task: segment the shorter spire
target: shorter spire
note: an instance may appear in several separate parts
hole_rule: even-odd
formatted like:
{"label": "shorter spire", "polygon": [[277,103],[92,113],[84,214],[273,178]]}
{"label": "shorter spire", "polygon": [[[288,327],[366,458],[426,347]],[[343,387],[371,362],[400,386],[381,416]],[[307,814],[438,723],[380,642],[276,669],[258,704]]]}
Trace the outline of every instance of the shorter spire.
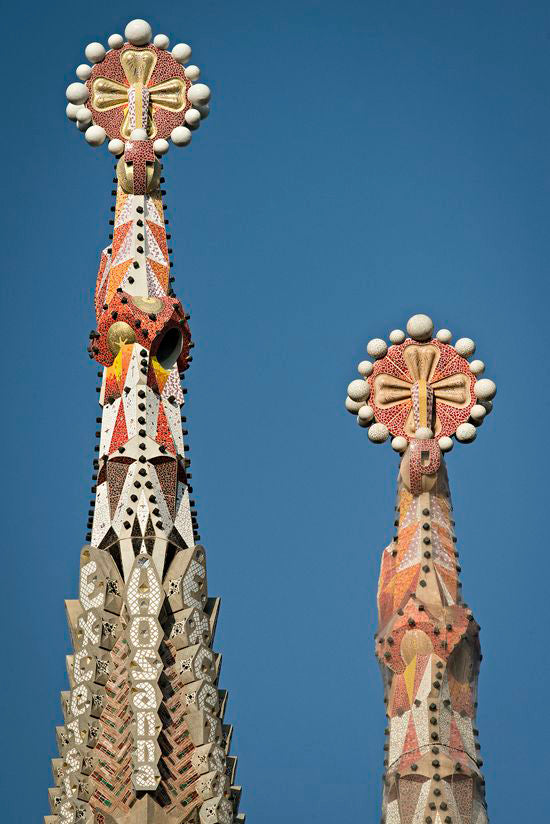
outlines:
{"label": "shorter spire", "polygon": [[394,536],[382,554],[378,591],[378,628],[374,642],[383,677],[387,721],[382,823],[391,824],[452,824],[459,821],[486,824],[487,818],[476,722],[477,681],[480,659],[479,628],[461,595],[459,556],[443,452],[451,450],[454,438],[463,442],[473,441],[486,414],[491,411],[496,388],[492,381],[478,377],[485,371],[482,361],[467,361],[476,352],[473,340],[464,337],[451,346],[452,334],[443,328],[434,336],[434,324],[429,316],[419,313],[408,320],[405,331],[396,328],[389,334],[390,346],[381,338],[373,338],[366,346],[371,359],[359,362],[359,378],[349,383],[346,407],[375,444],[392,438],[391,445],[401,455]]}

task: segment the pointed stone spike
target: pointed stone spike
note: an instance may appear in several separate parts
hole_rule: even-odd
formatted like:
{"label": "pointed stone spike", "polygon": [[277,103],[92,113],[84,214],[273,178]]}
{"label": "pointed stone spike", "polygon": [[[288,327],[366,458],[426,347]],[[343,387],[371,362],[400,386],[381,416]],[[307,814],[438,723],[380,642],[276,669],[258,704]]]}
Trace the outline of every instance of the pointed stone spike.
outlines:
{"label": "pointed stone spike", "polygon": [[204,610],[208,618],[210,626],[211,640],[213,642],[215,634],[221,603],[221,598],[216,596],[209,597]]}
{"label": "pointed stone spike", "polygon": [[57,785],[61,782],[60,770],[63,765],[63,758],[52,758],[51,761],[52,774],[55,781]]}
{"label": "pointed stone spike", "polygon": [[65,601],[66,615],[69,628],[72,637],[73,645],[75,645],[78,619],[82,613],[82,608],[79,599],[66,599]]}
{"label": "pointed stone spike", "polygon": [[112,824],[180,824],[181,820],[181,814],[175,813],[168,814],[155,800],[151,795],[147,794],[138,800],[127,815],[111,816]]}

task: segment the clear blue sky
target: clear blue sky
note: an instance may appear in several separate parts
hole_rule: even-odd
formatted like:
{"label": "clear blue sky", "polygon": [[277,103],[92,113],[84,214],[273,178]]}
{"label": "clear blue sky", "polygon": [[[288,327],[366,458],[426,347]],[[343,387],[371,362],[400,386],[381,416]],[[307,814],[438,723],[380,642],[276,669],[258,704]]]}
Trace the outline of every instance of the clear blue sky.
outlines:
{"label": "clear blue sky", "polygon": [[96,416],[95,367],[85,355],[99,251],[107,242],[112,166],[107,151],[90,149],[64,114],[64,91],[88,41],[105,40],[133,17],[145,17],[175,42],[187,41],[213,92],[212,114],[185,151],[170,150],[166,173],[178,294],[191,309],[196,350],[188,384],[192,466],[201,530],[208,553],[210,590],[223,600],[216,644],[225,657],[221,684],[231,692],[228,708],[249,824],[376,822],[379,816],[384,718],[380,678],[372,653],[379,556],[392,533],[396,458],[389,447],[374,447],[343,408],[345,390],[369,337],[382,336],[420,310],[459,336],[471,335],[499,388],[495,409],[472,446],[456,447],[449,460],[465,595],[483,629],[479,724],[492,822],[541,821],[547,808],[548,738],[546,634],[549,569],[547,532],[548,284],[550,201],[550,8],[546,2],[388,2],[319,0],[80,3],[61,0],[51,4],[12,3],[4,10],[3,165],[5,237],[2,317],[5,351],[3,618],[3,821],[15,824],[39,821],[47,809],[47,791],[69,646],[62,599],[76,595],[79,552],[84,541]]}

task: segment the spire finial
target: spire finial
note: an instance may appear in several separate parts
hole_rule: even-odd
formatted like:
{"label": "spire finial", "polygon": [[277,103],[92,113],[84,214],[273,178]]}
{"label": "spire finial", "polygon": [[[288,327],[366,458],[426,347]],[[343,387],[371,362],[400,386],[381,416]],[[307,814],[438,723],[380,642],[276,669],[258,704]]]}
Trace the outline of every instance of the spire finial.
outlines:
{"label": "spire finial", "polygon": [[398,328],[389,333],[390,348],[382,338],[372,339],[367,345],[367,352],[375,361],[364,360],[359,363],[358,370],[362,378],[353,380],[349,385],[346,406],[349,412],[356,415],[358,424],[368,430],[369,440],[380,444],[392,436],[392,447],[398,452],[404,452],[409,444],[417,440],[436,442],[442,452],[449,451],[453,445],[453,437],[464,443],[473,441],[485,417],[492,409],[492,401],[496,393],[496,386],[492,380],[481,378],[485,368],[484,363],[477,359],[469,361],[475,351],[475,342],[469,338],[460,338],[451,346],[452,334],[446,329],[441,329],[433,336],[434,326],[430,317],[424,314],[415,314],[406,323],[407,334]]}
{"label": "spire finial", "polygon": [[146,153],[159,157],[169,150],[169,139],[177,147],[190,145],[192,133],[209,114],[210,88],[198,81],[201,72],[196,65],[187,65],[191,57],[191,49],[186,43],[178,43],[168,52],[169,38],[163,34],[157,34],[154,38],[150,24],[140,18],[129,22],[125,29],[125,39],[117,33],[108,38],[109,51],[100,42],[92,42],[85,48],[85,56],[89,63],[80,64],[75,71],[79,81],[71,83],[66,90],[68,102],[66,114],[84,134],[89,145],[97,147],[109,139],[108,148],[116,157],[134,149],[134,155]]}

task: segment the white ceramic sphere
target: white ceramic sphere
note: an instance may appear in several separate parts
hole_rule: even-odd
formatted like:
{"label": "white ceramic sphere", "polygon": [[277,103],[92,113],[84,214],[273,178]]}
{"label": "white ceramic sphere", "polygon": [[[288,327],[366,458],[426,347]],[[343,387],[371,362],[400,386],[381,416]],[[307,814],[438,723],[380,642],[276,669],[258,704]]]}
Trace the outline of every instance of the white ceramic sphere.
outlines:
{"label": "white ceramic sphere", "polygon": [[189,65],[185,70],[185,76],[194,83],[199,80],[200,74],[200,70],[198,66],[194,65]]}
{"label": "white ceramic sphere", "polygon": [[75,72],[80,81],[84,82],[89,79],[93,68],[89,65],[84,63],[78,66]]}
{"label": "white ceramic sphere", "polygon": [[195,107],[199,112],[203,120],[207,118],[210,112],[210,106],[207,104],[202,105],[198,104],[195,104]]}
{"label": "white ceramic sphere", "polygon": [[103,144],[106,138],[106,134],[105,130],[101,127],[97,125],[93,125],[86,129],[85,136],[86,141],[92,146],[97,147]]}
{"label": "white ceramic sphere", "polygon": [[77,119],[78,123],[86,124],[89,125],[92,120],[92,115],[91,111],[84,106],[80,106],[78,110],[77,115]]}
{"label": "white ceramic sphere", "polygon": [[[436,337],[440,342],[445,344],[449,344],[452,338],[452,334],[450,330],[446,329],[441,329],[437,331]],[[452,440],[451,443],[452,445]]]}
{"label": "white ceramic sphere", "polygon": [[162,50],[168,49],[170,42],[168,36],[164,34],[157,34],[154,38],[153,42],[156,47]]}
{"label": "white ceramic sphere", "polygon": [[187,125],[191,128],[196,128],[200,125],[201,117],[200,113],[196,108],[191,108],[186,111],[185,116],[185,121]]}
{"label": "white ceramic sphere", "polygon": [[171,135],[172,142],[177,146],[181,147],[189,144],[191,140],[192,136],[191,131],[186,127],[182,126],[178,126],[172,130]]}
{"label": "white ceramic sphere", "polygon": [[487,411],[483,405],[479,404],[475,404],[470,411],[470,417],[476,422],[482,422],[487,413]]}
{"label": "white ceramic sphere", "polygon": [[389,335],[389,339],[392,344],[397,345],[403,343],[406,338],[405,331],[398,329],[396,329],[391,331]]}
{"label": "white ceramic sphere", "polygon": [[388,347],[384,340],[379,338],[375,338],[370,340],[367,345],[366,349],[368,354],[372,357],[378,359],[382,358],[386,355]]}
{"label": "white ceramic sphere", "polygon": [[160,138],[154,141],[153,146],[154,152],[158,155],[162,156],[168,152],[169,148],[169,144],[167,140]]}
{"label": "white ceramic sphere", "polygon": [[433,438],[433,431],[428,427],[418,427],[415,432],[415,438],[421,440],[429,440]]}
{"label": "white ceramic sphere", "polygon": [[469,365],[470,370],[473,374],[478,375],[482,375],[485,370],[485,365],[483,361],[479,360],[473,360]]}
{"label": "white ceramic sphere", "polygon": [[174,46],[171,53],[175,60],[180,63],[183,64],[189,61],[191,57],[192,52],[191,47],[187,44],[183,43],[179,43]]}
{"label": "white ceramic sphere", "polygon": [[108,39],[108,44],[111,49],[120,49],[124,44],[124,38],[119,33],[115,33],[110,35]]}
{"label": "white ceramic sphere", "polygon": [[98,42],[92,42],[86,46],[85,51],[86,59],[95,64],[100,62],[104,60],[106,54],[106,50],[102,44]]}
{"label": "white ceramic sphere", "polygon": [[358,412],[358,417],[362,423],[369,425],[374,418],[374,412],[372,408],[368,405],[365,404],[361,406]]}
{"label": "white ceramic sphere", "polygon": [[406,438],[402,436],[397,436],[392,439],[391,444],[393,450],[400,453],[404,452],[407,448],[408,442]]}
{"label": "white ceramic sphere", "polygon": [[209,102],[211,95],[211,89],[205,84],[201,83],[197,83],[192,85],[187,94],[189,101],[193,104],[203,105]]}
{"label": "white ceramic sphere", "polygon": [[486,401],[480,401],[480,404],[483,405],[486,410],[486,413],[489,414],[492,412],[493,408],[493,403],[490,399]]}
{"label": "white ceramic sphere", "polygon": [[406,327],[408,335],[415,340],[420,341],[425,341],[431,339],[433,332],[433,323],[430,317],[424,314],[415,314],[408,321]]}
{"label": "white ceramic sphere", "polygon": [[463,423],[458,426],[456,432],[456,437],[459,441],[464,442],[470,442],[476,439],[477,432],[476,427],[470,423]]}
{"label": "white ceramic sphere", "polygon": [[474,354],[476,348],[475,343],[472,339],[468,338],[460,338],[455,342],[454,347],[458,354],[465,358],[470,356]]}
{"label": "white ceramic sphere", "polygon": [[389,436],[389,431],[385,425],[381,423],[373,423],[368,432],[368,436],[371,441],[375,443],[381,443],[387,440]]}
{"label": "white ceramic sphere", "polygon": [[142,128],[136,128],[131,131],[130,139],[134,141],[143,141],[147,140],[148,135],[146,130]]}
{"label": "white ceramic sphere", "polygon": [[89,122],[79,121],[77,119],[76,125],[81,132],[84,132],[89,128],[90,124]]}
{"label": "white ceramic sphere", "polygon": [[350,398],[355,401],[366,401],[370,394],[370,386],[366,380],[359,379],[355,379],[348,385],[347,392]]}
{"label": "white ceramic sphere", "polygon": [[125,37],[132,45],[141,46],[147,45],[150,41],[152,36],[152,30],[150,25],[148,22],[141,19],[135,19],[130,21],[125,28]]}
{"label": "white ceramic sphere", "polygon": [[89,94],[88,88],[82,83],[78,82],[70,83],[66,90],[66,96],[68,101],[76,105],[82,105],[88,100]]}
{"label": "white ceramic sphere", "polygon": [[482,401],[490,401],[495,397],[497,389],[495,384],[491,379],[482,378],[484,379],[477,380],[474,386],[474,392],[477,398]]}
{"label": "white ceramic sphere", "polygon": [[116,156],[120,155],[124,152],[125,146],[124,142],[119,139],[111,139],[108,144],[108,148],[109,152]]}
{"label": "white ceramic sphere", "polygon": [[348,412],[357,415],[359,411],[363,405],[363,402],[357,402],[352,400],[351,398],[347,397],[345,402],[345,406]]}
{"label": "white ceramic sphere", "polygon": [[78,110],[82,107],[69,102],[66,107],[66,117],[70,120],[76,123]]}
{"label": "white ceramic sphere", "polygon": [[453,439],[447,436],[439,437],[438,444],[442,452],[447,452],[451,451],[454,445]]}
{"label": "white ceramic sphere", "polygon": [[357,368],[359,373],[365,377],[369,377],[373,370],[373,365],[370,361],[364,360],[359,363]]}

